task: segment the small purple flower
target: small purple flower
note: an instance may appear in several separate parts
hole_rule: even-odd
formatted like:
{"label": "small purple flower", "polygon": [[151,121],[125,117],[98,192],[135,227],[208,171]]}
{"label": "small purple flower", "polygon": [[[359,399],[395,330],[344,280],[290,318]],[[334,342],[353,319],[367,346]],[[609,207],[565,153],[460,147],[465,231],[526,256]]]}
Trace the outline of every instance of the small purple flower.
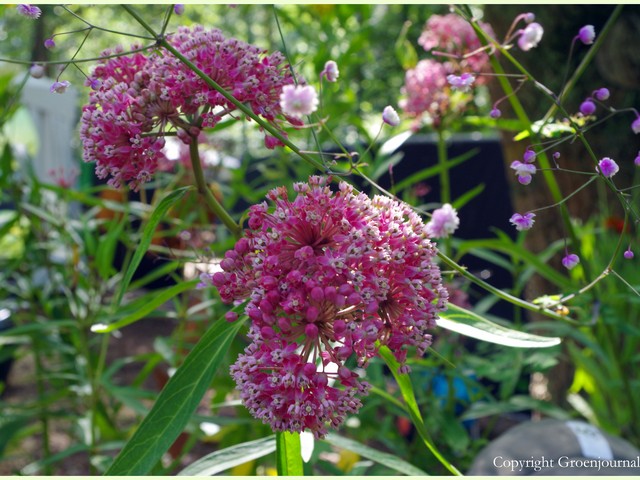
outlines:
{"label": "small purple flower", "polygon": [[530,50],[532,48],[536,47],[542,38],[544,32],[543,27],[538,23],[535,22],[531,23],[521,31],[520,36],[518,40],[518,45],[521,50],[526,51]]}
{"label": "small purple flower", "polygon": [[99,90],[102,85],[102,81],[99,79],[95,78],[91,80],[90,79],[89,85],[92,90]]}
{"label": "small purple flower", "polygon": [[185,10],[185,5],[183,4],[175,4],[173,8],[175,14],[179,16],[183,14]]}
{"label": "small purple flower", "polygon": [[20,4],[16,7],[19,14],[28,18],[34,19],[38,19],[41,15],[41,9],[35,5],[25,4]]}
{"label": "small purple flower", "polygon": [[632,131],[636,134],[640,133],[640,116],[639,116],[632,122],[631,127]]}
{"label": "small purple flower", "polygon": [[536,155],[535,151],[534,151],[529,148],[528,148],[523,155],[524,164],[525,163],[529,164],[534,162],[536,157]]}
{"label": "small purple flower", "polygon": [[601,88],[594,91],[593,94],[596,99],[600,101],[604,101],[608,99],[610,95],[609,89],[605,88]]}
{"label": "small purple flower", "polygon": [[396,111],[393,107],[389,105],[383,109],[382,117],[384,122],[391,126],[395,126],[399,125],[400,121],[399,116]]}
{"label": "small purple flower", "polygon": [[429,236],[433,238],[444,238],[448,237],[458,228],[460,221],[456,210],[448,203],[433,211],[431,219],[426,225],[426,231]]}
{"label": "small purple flower", "polygon": [[324,68],[320,74],[320,78],[326,77],[328,82],[336,82],[339,76],[339,71],[336,61],[330,60],[325,63]]}
{"label": "small purple flower", "polygon": [[490,112],[490,117],[496,119],[501,117],[502,112],[496,107],[494,107]]}
{"label": "small purple flower", "polygon": [[38,79],[43,77],[45,73],[45,69],[43,65],[39,64],[35,64],[30,67],[29,72],[31,76],[32,77]]}
{"label": "small purple flower", "polygon": [[511,168],[515,170],[519,183],[526,185],[530,184],[532,179],[532,175],[536,173],[536,168],[534,165],[525,163],[516,160],[511,163]]}
{"label": "small purple flower", "polygon": [[523,15],[523,20],[524,18],[525,23],[529,24],[532,23],[535,19],[535,14],[530,12]]}
{"label": "small purple flower", "polygon": [[580,112],[584,115],[590,115],[594,113],[596,109],[596,105],[595,104],[591,99],[586,99],[580,106]]}
{"label": "small purple flower", "polygon": [[50,49],[52,49],[56,47],[55,40],[54,42],[53,38],[47,38],[44,42],[44,44],[45,48]]}
{"label": "small purple flower", "polygon": [[627,250],[623,253],[624,258],[630,260],[634,258],[634,252],[630,249],[630,245]]}
{"label": "small purple flower", "polygon": [[576,266],[580,261],[578,255],[574,254],[570,254],[566,253],[568,254],[562,259],[562,263],[564,267],[570,270]]}
{"label": "small purple flower", "polygon": [[599,161],[597,171],[599,171],[606,177],[610,178],[614,175],[619,171],[619,167],[616,162],[612,159],[608,157],[605,157]]}
{"label": "small purple flower", "polygon": [[584,25],[579,31],[578,37],[583,44],[588,45],[593,43],[596,35],[593,25]]}
{"label": "small purple flower", "polygon": [[447,76],[447,81],[454,89],[458,89],[464,92],[469,91],[471,87],[475,81],[475,75],[468,73],[464,73],[459,76],[451,74]]}
{"label": "small purple flower", "polygon": [[309,115],[316,110],[319,102],[317,93],[313,86],[307,85],[284,85],[280,98],[280,106],[285,114],[295,118],[299,118],[305,115]]}
{"label": "small purple flower", "polygon": [[559,154],[561,153],[557,151],[552,154],[554,155],[552,155],[555,160],[558,160],[559,159],[561,155]]}
{"label": "small purple flower", "polygon": [[70,85],[70,82],[65,80],[66,81],[57,81],[52,84],[50,88],[50,92],[52,93],[56,93],[61,94],[65,93],[67,89]]}
{"label": "small purple flower", "polygon": [[535,222],[534,218],[536,215],[530,212],[523,215],[516,212],[510,219],[510,223],[512,223],[518,231],[530,230]]}
{"label": "small purple flower", "polygon": [[635,165],[640,167],[640,151],[639,151],[635,159],[634,158],[634,163]]}

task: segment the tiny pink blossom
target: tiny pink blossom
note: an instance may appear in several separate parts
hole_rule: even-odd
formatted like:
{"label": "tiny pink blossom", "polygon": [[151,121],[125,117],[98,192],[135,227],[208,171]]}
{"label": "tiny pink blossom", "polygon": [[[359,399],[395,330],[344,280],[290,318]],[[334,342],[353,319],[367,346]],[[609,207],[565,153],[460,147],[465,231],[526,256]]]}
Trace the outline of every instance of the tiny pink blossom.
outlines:
{"label": "tiny pink blossom", "polygon": [[489,117],[496,119],[501,117],[502,113],[497,107],[493,107],[489,114],[491,116]]}
{"label": "tiny pink blossom", "polygon": [[634,160],[634,163],[635,165],[640,167],[640,150]]}
{"label": "tiny pink blossom", "polygon": [[336,61],[330,60],[325,63],[325,65],[320,75],[320,78],[326,77],[328,82],[336,82],[339,76],[339,71]]}
{"label": "tiny pink blossom", "polygon": [[183,4],[175,4],[173,8],[175,14],[179,16],[183,14],[185,10],[185,5]]}
{"label": "tiny pink blossom", "polygon": [[632,131],[636,134],[640,133],[640,116],[639,116],[632,122],[631,127]]}
{"label": "tiny pink blossom", "polygon": [[593,94],[596,99],[602,101],[604,101],[608,99],[610,95],[610,93],[608,89],[603,87],[594,91]]}
{"label": "tiny pink blossom", "polygon": [[570,270],[574,268],[580,261],[578,255],[574,254],[568,254],[562,259],[562,263],[564,267]]}
{"label": "tiny pink blossom", "polygon": [[528,148],[523,155],[524,164],[525,163],[529,164],[534,162],[536,157],[536,152],[530,148]]}
{"label": "tiny pink blossom", "polygon": [[510,218],[510,222],[515,226],[516,230],[521,231],[528,230],[532,227],[535,222],[534,218],[536,215],[530,212],[523,215],[518,213],[516,213]]}
{"label": "tiny pink blossom", "polygon": [[44,42],[44,44],[45,48],[50,49],[52,49],[56,47],[55,40],[54,42],[53,38],[47,38]]}
{"label": "tiny pink blossom", "polygon": [[628,249],[623,253],[624,258],[630,260],[634,258],[634,253],[629,246]]}
{"label": "tiny pink blossom", "polygon": [[593,25],[584,25],[579,31],[578,37],[583,44],[588,45],[593,43],[596,35]]}
{"label": "tiny pink blossom", "polygon": [[400,117],[396,111],[392,106],[388,105],[383,110],[382,117],[384,122],[391,126],[395,126],[399,125],[400,121]]}
{"label": "tiny pink blossom", "polygon": [[41,15],[41,9],[35,5],[25,4],[20,4],[16,7],[19,14],[28,18],[34,19],[38,19]]}
{"label": "tiny pink blossom", "polygon": [[596,105],[595,104],[591,99],[586,99],[580,106],[580,112],[584,115],[590,115],[594,113],[596,109]]}
{"label": "tiny pink blossom", "polygon": [[50,88],[50,93],[64,94],[70,85],[70,82],[65,80],[66,81],[57,81],[52,84]]}
{"label": "tiny pink blossom", "polygon": [[460,76],[451,74],[447,76],[447,81],[454,89],[458,89],[464,92],[468,92],[475,81],[475,75],[468,73],[464,73]]}
{"label": "tiny pink blossom", "polygon": [[616,162],[612,159],[608,157],[603,157],[598,164],[598,169],[595,171],[600,171],[604,176],[610,178],[614,175],[619,171],[619,167]]}
{"label": "tiny pink blossom", "polygon": [[514,170],[518,178],[519,183],[526,185],[530,184],[532,180],[532,175],[536,173],[536,168],[534,165],[525,163],[516,160],[512,162],[510,167]]}
{"label": "tiny pink blossom", "polygon": [[426,225],[426,232],[433,238],[444,238],[448,237],[458,228],[460,221],[456,210],[448,203],[433,211],[431,220]]}
{"label": "tiny pink blossom", "polygon": [[37,79],[42,78],[45,74],[45,69],[43,65],[39,64],[35,64],[30,67],[29,72],[30,76]]}
{"label": "tiny pink blossom", "polygon": [[295,118],[299,118],[305,115],[309,115],[316,110],[319,102],[317,93],[314,87],[309,85],[284,85],[280,98],[280,106],[285,114]]}
{"label": "tiny pink blossom", "polygon": [[530,12],[523,15],[523,20],[524,18],[525,23],[529,24],[532,23],[535,19],[535,14]]}
{"label": "tiny pink blossom", "polygon": [[527,51],[537,46],[541,40],[544,32],[543,27],[539,23],[533,22],[528,25],[521,31],[520,36],[518,40],[518,45],[522,51]]}

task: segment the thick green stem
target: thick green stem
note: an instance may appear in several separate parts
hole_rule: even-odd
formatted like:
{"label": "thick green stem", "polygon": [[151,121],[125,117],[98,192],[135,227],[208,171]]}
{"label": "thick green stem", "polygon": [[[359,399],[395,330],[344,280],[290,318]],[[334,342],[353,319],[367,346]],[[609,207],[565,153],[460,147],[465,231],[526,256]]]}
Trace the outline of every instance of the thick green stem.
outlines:
{"label": "thick green stem", "polygon": [[204,178],[201,162],[198,150],[198,144],[197,137],[193,137],[189,146],[191,163],[198,192],[202,195],[207,205],[216,216],[233,234],[237,238],[241,237],[242,231],[240,225],[238,225],[224,208],[213,195]]}

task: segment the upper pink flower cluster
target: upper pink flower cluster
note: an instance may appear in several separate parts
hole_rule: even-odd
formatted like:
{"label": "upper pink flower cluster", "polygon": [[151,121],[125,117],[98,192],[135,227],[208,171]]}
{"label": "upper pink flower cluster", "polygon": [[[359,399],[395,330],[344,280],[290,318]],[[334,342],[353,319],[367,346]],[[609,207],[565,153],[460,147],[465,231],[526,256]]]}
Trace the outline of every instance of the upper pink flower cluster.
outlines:
{"label": "upper pink flower cluster", "polygon": [[[426,23],[418,42],[425,50],[431,52],[437,59],[422,59],[414,68],[407,71],[403,91],[405,97],[399,104],[407,112],[418,117],[425,113],[436,123],[453,108],[451,104],[451,89],[446,77],[456,75],[474,74],[472,83],[481,84],[488,78],[477,74],[486,71],[489,59],[471,25],[460,16],[453,14],[442,15],[432,15]],[[492,36],[493,32],[489,25],[481,23],[481,27]]]}
{"label": "upper pink flower cluster", "polygon": [[[89,103],[83,107],[81,126],[84,160],[97,162],[96,172],[101,179],[111,175],[109,183],[115,187],[127,182],[134,190],[150,179],[163,155],[164,133],[173,129],[186,144],[200,132],[200,128],[214,127],[223,117],[237,109],[233,104],[174,56],[165,52],[157,52],[150,55],[136,53],[103,59],[85,83],[95,89],[90,94]],[[264,119],[275,124],[277,116],[282,115],[279,99],[283,86],[293,83],[293,79],[281,53],[266,54],[264,50],[233,38],[228,39],[217,29],[207,30],[198,25],[190,28],[182,27],[167,39],[176,49],[222,87]],[[124,50],[120,48],[102,53],[106,57]],[[268,136],[266,143],[272,147],[278,143]]]}
{"label": "upper pink flower cluster", "polygon": [[297,197],[291,202],[284,187],[271,191],[267,197],[275,204],[270,210],[266,202],[250,208],[246,237],[238,241],[233,250],[227,252],[221,264],[223,270],[210,277],[225,303],[248,301],[245,311],[252,321],[251,337],[253,342],[231,369],[248,410],[276,430],[302,431],[306,428],[318,436],[325,436],[327,425],[337,426],[361,407],[357,395],[365,395],[369,386],[344,364],[353,355],[361,367],[379,351],[377,343],[388,346],[406,371],[406,346],[415,346],[421,356],[432,341],[428,333],[438,313],[446,308],[448,293],[442,285],[440,270],[433,260],[436,250],[420,217],[407,206],[385,197],[369,198],[342,181],[337,192],[333,192],[322,177],[311,177],[308,182],[294,185]]}

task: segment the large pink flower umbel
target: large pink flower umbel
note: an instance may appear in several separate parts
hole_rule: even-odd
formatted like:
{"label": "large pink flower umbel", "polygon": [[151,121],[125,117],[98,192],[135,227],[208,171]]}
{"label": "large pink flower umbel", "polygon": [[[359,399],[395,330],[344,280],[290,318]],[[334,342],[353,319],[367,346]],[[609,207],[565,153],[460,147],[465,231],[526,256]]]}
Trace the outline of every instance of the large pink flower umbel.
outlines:
{"label": "large pink flower umbel", "polygon": [[[213,127],[226,115],[236,110],[235,105],[213,88],[169,52],[158,51],[150,55],[139,53],[105,59],[96,67],[85,84],[99,87],[90,93],[89,103],[82,108],[81,133],[84,161],[96,163],[96,172],[99,178],[110,177],[109,184],[116,187],[127,182],[134,190],[151,178],[163,156],[164,132],[172,130],[187,144],[202,128]],[[270,123],[277,125],[276,118],[283,114],[279,103],[282,87],[293,83],[290,71],[280,51],[267,55],[264,50],[233,38],[228,39],[217,29],[207,30],[197,25],[190,28],[182,27],[167,39],[177,50],[237,99]],[[104,57],[123,52],[122,48],[103,52]],[[268,135],[265,143],[272,147],[280,143]],[[293,123],[300,123],[295,119],[288,119]]]}
{"label": "large pink flower umbel", "polygon": [[408,372],[406,347],[415,346],[419,355],[423,355],[432,341],[428,330],[434,326],[437,315],[446,308],[448,293],[442,285],[440,270],[434,262],[436,247],[430,240],[421,218],[406,205],[382,196],[369,198],[342,181],[337,192],[331,191],[325,178],[311,177],[308,182],[294,185],[297,196],[291,202],[283,186],[268,193],[272,208],[265,202],[250,208],[247,233],[225,257],[221,264],[222,270],[211,277],[223,300],[229,303],[249,300],[244,310],[252,322],[250,337],[252,342],[231,369],[245,404],[252,414],[278,431],[311,431],[318,437],[326,435],[328,426],[338,427],[349,413],[356,413],[362,404],[358,397],[367,394],[369,385],[344,364],[353,355],[361,368],[378,353],[379,344],[388,346],[401,364],[400,372]]}

